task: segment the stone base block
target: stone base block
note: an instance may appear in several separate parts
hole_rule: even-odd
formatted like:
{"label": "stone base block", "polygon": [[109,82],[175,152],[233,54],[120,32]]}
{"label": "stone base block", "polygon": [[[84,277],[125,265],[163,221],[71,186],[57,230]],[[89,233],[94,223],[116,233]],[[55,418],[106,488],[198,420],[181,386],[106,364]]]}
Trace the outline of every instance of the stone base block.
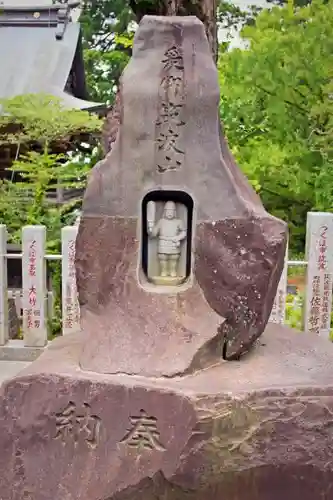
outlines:
{"label": "stone base block", "polygon": [[18,339],[14,339],[8,341],[5,346],[0,346],[0,361],[18,361],[31,362],[37,359],[44,351],[47,347],[28,347],[24,345],[24,340]]}
{"label": "stone base block", "polygon": [[108,375],[82,371],[77,361],[87,340],[84,334],[73,334],[57,340],[21,374],[3,385],[0,394],[0,500],[260,500],[333,499],[333,347],[328,341],[276,325],[269,325],[255,349],[240,361],[225,362],[186,377],[148,378],[128,374]]}

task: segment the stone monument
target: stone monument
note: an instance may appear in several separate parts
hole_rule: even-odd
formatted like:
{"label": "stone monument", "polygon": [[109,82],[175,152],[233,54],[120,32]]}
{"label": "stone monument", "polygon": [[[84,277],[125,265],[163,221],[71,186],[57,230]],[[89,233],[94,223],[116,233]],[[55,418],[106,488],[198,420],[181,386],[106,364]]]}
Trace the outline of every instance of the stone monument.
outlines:
{"label": "stone monument", "polygon": [[0,394],[0,500],[259,500],[330,499],[333,494],[332,449],[330,445],[333,417],[333,347],[323,340],[276,325],[266,326],[283,266],[287,232],[285,224],[266,213],[260,201],[236,165],[228,149],[219,123],[217,74],[202,23],[195,18],[145,16],[136,34],[132,58],[123,75],[118,101],[120,122],[110,154],[93,169],[84,199],[77,243],[76,269],[83,331],[54,341],[44,354],[19,376],[2,386]]}

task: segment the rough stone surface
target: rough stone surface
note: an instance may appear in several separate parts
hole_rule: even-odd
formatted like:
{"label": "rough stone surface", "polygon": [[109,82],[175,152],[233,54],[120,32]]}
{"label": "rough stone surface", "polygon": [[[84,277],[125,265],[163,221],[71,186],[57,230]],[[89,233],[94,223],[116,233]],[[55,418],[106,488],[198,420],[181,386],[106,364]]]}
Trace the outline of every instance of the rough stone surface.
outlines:
{"label": "rough stone surface", "polygon": [[[333,346],[326,340],[275,325],[269,325],[254,349],[240,360],[229,363],[222,361],[213,368],[184,377],[164,378],[88,373],[81,370],[78,363],[82,349],[87,339],[84,334],[69,335],[54,342],[48,350],[17,377],[5,383],[0,390],[0,500],[275,500],[314,499],[331,500],[333,493],[333,449],[331,445],[333,424]],[[150,428],[155,440],[147,441],[147,427],[141,435],[141,447],[131,446],[124,438],[132,427],[129,418],[141,415],[143,409],[150,418]]]}
{"label": "rough stone surface", "polygon": [[[97,372],[139,374],[147,376],[173,376],[209,366],[219,361],[223,351],[226,359],[236,358],[247,351],[264,330],[270,314],[283,265],[286,240],[286,225],[268,214],[231,156],[219,125],[219,92],[217,74],[202,23],[194,17],[170,18],[147,16],[142,21],[136,34],[133,56],[123,75],[117,110],[110,122],[112,149],[105,159],[93,169],[83,204],[83,211],[77,242],[77,276],[82,315],[82,329],[91,336],[80,361],[82,369]],[[138,283],[137,275],[140,251],[140,205],[145,194],[153,188],[183,190],[194,198],[196,223],[193,240],[193,286],[177,294],[154,294],[146,291]],[[166,54],[170,48],[180,55],[182,102],[173,116],[168,116],[168,125],[177,135],[183,154],[178,154],[179,163],[173,170],[175,150],[168,150],[169,164],[160,169],[160,151],[155,148],[160,138],[158,131],[162,104],[161,81],[166,78],[165,67]]]}

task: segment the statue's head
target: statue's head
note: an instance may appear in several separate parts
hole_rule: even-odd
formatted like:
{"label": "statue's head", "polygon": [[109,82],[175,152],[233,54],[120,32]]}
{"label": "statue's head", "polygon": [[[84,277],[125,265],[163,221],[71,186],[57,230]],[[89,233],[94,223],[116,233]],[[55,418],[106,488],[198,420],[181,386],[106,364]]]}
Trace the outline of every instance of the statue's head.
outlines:
{"label": "statue's head", "polygon": [[165,203],[164,210],[164,217],[167,219],[174,219],[176,216],[176,205],[173,201],[169,201]]}

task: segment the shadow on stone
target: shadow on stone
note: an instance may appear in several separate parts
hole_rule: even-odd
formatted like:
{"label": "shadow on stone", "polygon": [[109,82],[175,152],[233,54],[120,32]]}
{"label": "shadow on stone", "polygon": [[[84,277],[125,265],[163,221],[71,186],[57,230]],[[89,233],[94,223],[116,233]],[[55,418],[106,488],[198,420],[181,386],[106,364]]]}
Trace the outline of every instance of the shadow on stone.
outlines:
{"label": "shadow on stone", "polygon": [[8,316],[9,334],[9,338],[11,339],[15,339],[19,337],[21,325],[17,312],[15,301],[13,298],[9,298],[8,301]]}

